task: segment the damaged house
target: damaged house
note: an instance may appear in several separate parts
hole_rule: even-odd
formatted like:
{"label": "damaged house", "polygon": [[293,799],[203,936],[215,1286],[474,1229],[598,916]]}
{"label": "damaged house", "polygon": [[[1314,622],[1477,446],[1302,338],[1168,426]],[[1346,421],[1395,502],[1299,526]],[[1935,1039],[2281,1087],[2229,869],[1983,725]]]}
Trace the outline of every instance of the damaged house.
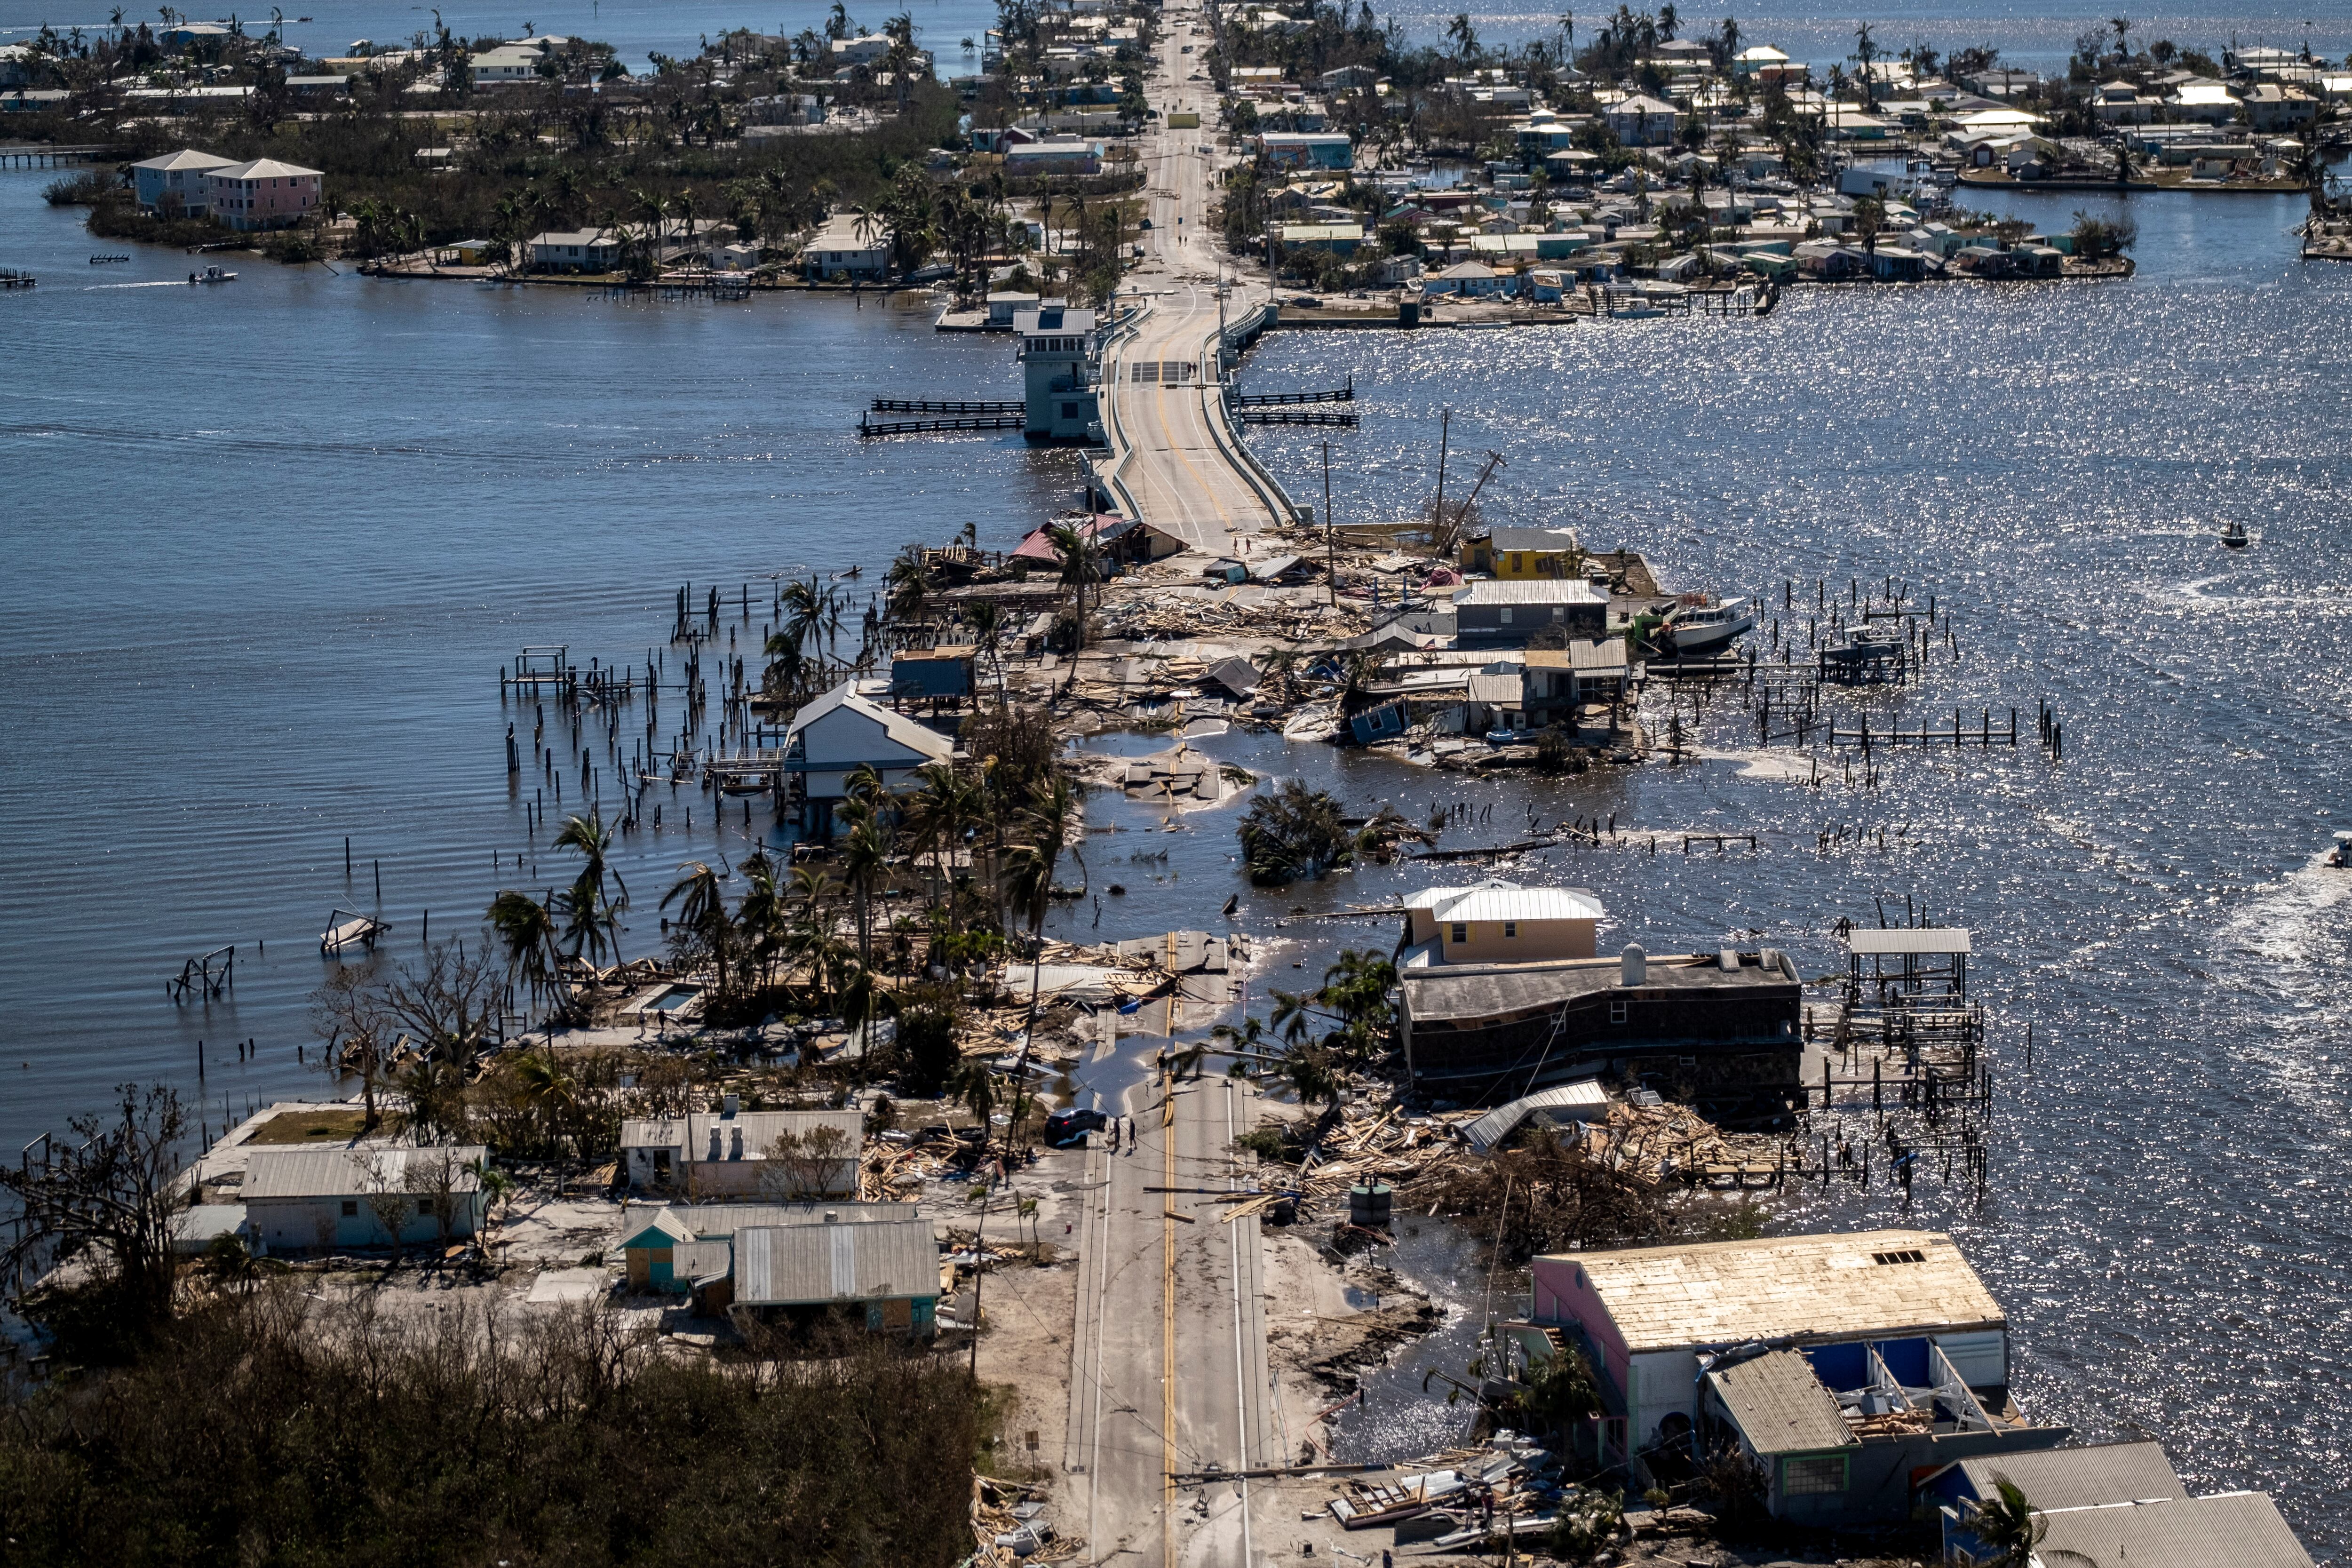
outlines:
{"label": "damaged house", "polygon": [[674,1117],[629,1119],[622,1124],[620,1164],[629,1184],[639,1191],[677,1194],[690,1200],[752,1197],[806,1200],[855,1195],[865,1122],[857,1110],[741,1110],[737,1097],[730,1094],[718,1112],[698,1111]]}
{"label": "damaged house", "polygon": [[1636,943],[1606,959],[1593,951],[1601,905],[1585,890],[1533,889],[1492,879],[1471,889],[1430,889],[1408,900],[1408,924],[1398,957],[1401,1037],[1412,1083],[1423,1095],[1472,1104],[1543,1083],[1607,1073],[1622,1078],[1663,1077],[1724,1112],[1769,1116],[1794,1099],[1801,1063],[1801,987],[1793,963],[1778,949],[1650,956]]}
{"label": "damaged house", "polygon": [[1957,1462],[2057,1448],[2072,1433],[2028,1422],[2010,1398],[2010,1341],[2006,1315],[1947,1234],[1889,1230],[1547,1256],[1535,1258],[1529,1327],[1580,1352],[1593,1367],[1606,1413],[1599,1420],[1602,1447],[1656,1472],[1684,1473],[1707,1455],[1734,1450],[1753,1463],[1774,1517],[1815,1527],[1900,1521],[1912,1516],[1915,1482]]}

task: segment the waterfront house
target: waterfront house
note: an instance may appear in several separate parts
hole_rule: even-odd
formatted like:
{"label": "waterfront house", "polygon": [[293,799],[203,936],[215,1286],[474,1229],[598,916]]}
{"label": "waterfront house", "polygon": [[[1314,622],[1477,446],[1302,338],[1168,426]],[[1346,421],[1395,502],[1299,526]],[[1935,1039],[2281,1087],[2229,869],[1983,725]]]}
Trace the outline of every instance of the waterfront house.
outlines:
{"label": "waterfront house", "polygon": [[141,210],[161,216],[203,216],[207,210],[209,195],[203,177],[213,171],[233,166],[236,161],[185,147],[179,151],[131,164],[136,199]]}
{"label": "waterfront house", "polygon": [[528,243],[530,264],[534,270],[559,272],[605,272],[618,267],[625,242],[619,233],[611,229],[599,228],[567,231],[546,231],[532,237]]}
{"label": "waterfront house", "polygon": [[892,656],[889,670],[889,690],[893,699],[921,698],[955,701],[970,697],[974,689],[974,671],[977,648],[972,645],[944,646],[903,649]]}
{"label": "waterfront house", "polygon": [[637,1190],[677,1194],[691,1200],[755,1196],[809,1199],[855,1195],[864,1125],[856,1110],[742,1110],[735,1096],[728,1095],[718,1111],[698,1111],[674,1117],[628,1119],[622,1124],[620,1165],[630,1185]]}
{"label": "waterfront house", "polygon": [[1464,571],[1486,573],[1501,579],[1581,577],[1582,550],[1573,530],[1528,527],[1495,527],[1475,531],[1462,542],[1459,560]]}
{"label": "waterfront house", "polygon": [[894,42],[887,34],[872,34],[832,40],[828,50],[832,63],[836,68],[876,65],[887,56]]}
{"label": "waterfront house", "polygon": [[1607,1447],[1620,1455],[1733,1447],[1762,1468],[1775,1516],[1814,1525],[1900,1521],[1911,1510],[1913,1476],[1963,1459],[2055,1447],[2072,1434],[2027,1423],[2009,1399],[2010,1350],[2006,1316],[1948,1234],[1885,1230],[1543,1256],[1534,1259],[1529,1322],[1585,1356],[1601,1386]]}
{"label": "waterfront house", "polygon": [[1523,700],[1528,722],[1540,727],[1553,723],[1576,724],[1585,703],[1618,703],[1628,698],[1631,670],[1625,638],[1619,637],[1602,639],[1571,638],[1563,649],[1528,649],[1524,655],[1526,681]]}
{"label": "waterfront house", "polygon": [[1636,94],[1602,109],[1601,119],[1622,145],[1629,147],[1668,146],[1674,142],[1679,112],[1675,105],[1643,94]]}
{"label": "waterfront house", "polygon": [[1802,76],[1806,68],[1794,63],[1785,52],[1768,45],[1757,45],[1741,51],[1732,60],[1733,74],[1737,77],[1750,77],[1765,81],[1783,79],[1792,75]]}
{"label": "waterfront house", "polygon": [[1279,168],[1318,168],[1340,171],[1351,169],[1354,158],[1352,139],[1343,132],[1268,132],[1258,136],[1259,147],[1273,166]]}
{"label": "waterfront house", "polygon": [[208,169],[202,175],[205,205],[211,216],[239,232],[283,228],[311,215],[320,205],[323,173],[270,158]]}
{"label": "waterfront house", "polygon": [[878,229],[869,233],[861,228],[854,215],[837,215],[829,218],[820,231],[807,242],[803,250],[803,270],[807,279],[837,281],[882,279],[887,272],[890,248],[886,236]]}
{"label": "waterfront house", "polygon": [[2249,123],[2255,132],[2265,133],[2287,133],[2301,131],[2315,124],[2319,105],[2316,99],[2299,88],[2265,81],[2247,89],[2242,100]]}
{"label": "waterfront house", "polygon": [[1915,1485],[1918,1514],[1934,1509],[1941,1527],[1944,1562],[1961,1565],[1997,1560],[1967,1526],[1970,1506],[1997,1497],[2000,1480],[2010,1480],[2022,1491],[2037,1513],[2046,1516],[2076,1510],[2189,1501],[2189,1493],[2159,1446],[2151,1440],[2061,1447],[2037,1452],[1958,1459],[1926,1476]]}
{"label": "waterfront house", "polygon": [[1451,595],[1456,616],[1457,639],[1462,646],[1494,643],[1521,645],[1538,629],[1554,627],[1569,637],[1601,637],[1605,634],[1606,595],[1580,577],[1482,581],[1469,584]]}
{"label": "waterfront house", "polygon": [[473,75],[474,87],[496,87],[503,82],[529,82],[539,79],[539,65],[547,63],[548,54],[535,38],[466,56],[466,67]]}
{"label": "waterfront house", "polygon": [[241,1186],[249,1232],[263,1247],[279,1254],[437,1243],[478,1234],[487,1208],[479,1173],[488,1148],[477,1145],[397,1146],[364,1144],[347,1148],[254,1148]]}
{"label": "waterfront house", "polygon": [[1596,1073],[1667,1069],[1700,1098],[1738,1114],[1772,1114],[1795,1097],[1801,1052],[1800,979],[1787,955],[1774,949],[1649,956],[1635,943],[1615,957],[1567,958],[1517,963],[1442,963],[1426,943],[1400,954],[1400,1034],[1409,1076],[1421,1092],[1466,1101],[1481,1100],[1501,1087],[1525,1090],[1530,1076],[1550,1079]]}
{"label": "waterfront house", "polygon": [[785,772],[795,781],[803,831],[827,837],[835,804],[848,795],[848,779],[862,767],[871,767],[892,794],[910,787],[920,767],[950,761],[955,750],[950,739],[861,694],[855,679],[845,681],[794,713],[783,745]]}
{"label": "waterfront house", "polygon": [[1599,900],[1587,889],[1525,886],[1496,878],[1465,887],[1433,887],[1408,896],[1400,953],[1423,948],[1431,963],[1522,963],[1559,959],[1588,959],[1594,956],[1597,928],[1605,912]]}
{"label": "waterfront house", "polygon": [[2049,1531],[2036,1548],[2036,1559],[2043,1563],[2228,1564],[2230,1568],[2314,1568],[2314,1562],[2267,1493],[2241,1490],[2146,1507],[2136,1504],[2079,1508],[2043,1515]]}
{"label": "waterfront house", "polygon": [[1459,295],[1465,298],[1491,298],[1503,291],[1502,279],[1493,268],[1476,260],[1463,260],[1423,279],[1423,296]]}
{"label": "waterfront house", "polygon": [[909,1213],[905,1217],[851,1223],[834,1218],[791,1226],[749,1227],[734,1235],[731,1316],[740,1327],[815,1322],[840,1314],[875,1332],[896,1332],[928,1338],[937,1331],[936,1307],[941,1289],[939,1249],[929,1220]]}

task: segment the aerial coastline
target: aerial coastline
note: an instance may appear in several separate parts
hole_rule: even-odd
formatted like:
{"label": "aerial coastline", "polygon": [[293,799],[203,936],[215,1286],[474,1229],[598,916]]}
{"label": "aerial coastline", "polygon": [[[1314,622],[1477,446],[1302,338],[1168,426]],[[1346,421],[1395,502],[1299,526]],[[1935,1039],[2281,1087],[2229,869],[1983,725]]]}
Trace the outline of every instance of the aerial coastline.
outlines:
{"label": "aerial coastline", "polygon": [[[324,171],[320,216],[252,237],[137,216],[138,172],[64,172],[54,215],[162,245],[258,245],[190,310],[326,285],[399,300],[390,320],[538,321],[637,303],[719,363],[719,345],[806,359],[779,432],[825,421],[788,517],[606,594],[593,631],[543,595],[460,633],[473,666],[454,722],[402,720],[472,804],[445,848],[310,816],[310,893],[334,923],[237,952],[265,1041],[232,983],[160,1004],[209,1043],[93,1128],[129,1142],[189,1261],[140,1253],[60,1200],[64,1117],[13,1188],[34,1221],[14,1383],[28,1452],[64,1453],[69,1368],[237,1377],[205,1335],[310,1294],[264,1337],[289,1371],[252,1398],[349,1376],[332,1349],[358,1331],[472,1357],[469,1325],[561,1343],[582,1376],[608,1331],[633,1400],[702,1402],[780,1472],[807,1478],[863,1454],[868,1491],[749,1515],[805,1549],[863,1519],[848,1560],[1099,1560],[1123,1549],[1255,1563],[1516,1543],[1561,1562],[1980,1552],[2038,1530],[2068,1550],[2110,1550],[2109,1522],[2032,1456],[2078,1448],[2123,1484],[2152,1433],[2180,1528],[2310,1562],[2343,1535],[2292,1444],[2251,1457],[2169,1403],[2084,1401],[2113,1352],[2079,1290],[2011,1255],[2034,1247],[2033,1188],[2084,1176],[2057,1150],[2098,1049],[2050,889],[2002,873],[2074,837],[2055,882],[2189,879],[2231,909],[2328,908],[2328,868],[2284,844],[2283,877],[2070,819],[2126,765],[2109,672],[2029,576],[2075,518],[2001,518],[1984,539],[1900,550],[1894,515],[1809,510],[1807,489],[1901,493],[1875,366],[1855,467],[1746,490],[1781,437],[1736,334],[1895,334],[1913,310],[1981,340],[2066,320],[2086,339],[2146,306],[2147,240],[2176,232],[2119,134],[2082,136],[2103,80],[2163,58],[2120,33],[2077,81],[2021,93],[2029,205],[1966,188],[1970,130],[1907,125],[1888,61],[1841,65],[1853,112],[1748,143],[1708,56],[1431,43],[1398,145],[1347,135],[1348,169],[1284,168],[1403,56],[1304,72],[1267,13],[1034,17],[1006,53],[1046,77],[1102,51],[1102,107],[877,75],[903,31],[751,139],[783,169],[772,214],[752,185],[742,100],[792,99],[829,41],[716,39],[578,150],[575,208],[478,187],[421,233],[410,213]],[[2196,574],[2161,613],[2286,569],[2303,501],[2334,481],[2306,455],[2196,479],[2210,516],[2110,533],[2126,579]],[[1842,1247],[1934,1274],[1938,1327],[1774,1300],[1736,1330],[1636,1324],[1605,1259],[1630,1268],[1803,1270]],[[1514,379],[1661,387],[1683,355],[1721,354],[1725,432],[1682,390],[1655,400],[1720,478],[1645,510],[1601,430],[1530,428]],[[593,1534],[611,1556],[677,1540],[676,1521],[475,1489],[479,1546],[554,1561]],[[552,483],[439,437],[434,459],[493,475],[499,527],[560,540],[572,499],[617,485],[656,516],[661,490],[622,471],[625,447],[570,460]],[[2331,111],[2282,149],[2252,129],[2205,180],[2311,218],[2307,255],[2342,221],[2325,172]],[[2078,505],[2116,426],[2019,423],[2064,478],[2012,481]],[[1607,1337],[1696,1351],[1707,1389],[1644,1404]],[[130,149],[196,152],[252,175],[251,121],[148,124]],[[1758,1442],[1754,1379],[1811,1392],[1820,1455]],[[1603,95],[1643,86],[1718,124],[1629,145]],[[774,1376],[794,1412],[848,1402],[900,1412],[890,1440],[733,1403]],[[663,463],[772,461],[662,414],[635,439]],[[1974,527],[2000,461],[1936,458],[1934,489]],[[435,105],[421,143],[478,157],[464,128],[529,114]],[[501,1442],[572,1451],[567,1429],[499,1405]],[[340,1438],[356,1455],[421,1414],[373,1402]],[[648,1487],[693,1487],[698,1442],[672,1433]],[[833,1275],[801,1291],[793,1237],[830,1237]],[[925,1259],[926,1289],[878,1288],[868,1255]],[[920,1476],[909,1437],[971,1455],[947,1484]],[[1836,1358],[1732,1342],[1879,1346],[1859,1380]],[[172,1486],[121,1529],[165,1529],[189,1494]],[[1984,1455],[2015,1455],[2021,1500],[1993,1489]],[[499,177],[551,188],[575,153]],[[1885,118],[1893,153],[1856,145],[1860,118]],[[32,1539],[62,1541],[44,1511],[10,1504]]]}

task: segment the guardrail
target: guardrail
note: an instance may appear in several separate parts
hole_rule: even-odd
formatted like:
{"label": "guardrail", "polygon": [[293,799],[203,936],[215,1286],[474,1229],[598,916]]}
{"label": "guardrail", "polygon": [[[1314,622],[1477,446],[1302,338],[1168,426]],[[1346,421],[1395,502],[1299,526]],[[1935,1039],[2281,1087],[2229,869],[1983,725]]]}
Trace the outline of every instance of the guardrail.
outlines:
{"label": "guardrail", "polygon": [[1124,480],[1124,470],[1134,456],[1134,447],[1126,437],[1118,414],[1118,399],[1111,389],[1118,384],[1117,373],[1109,367],[1117,345],[1133,339],[1152,307],[1144,304],[1131,312],[1106,339],[1104,357],[1106,362],[1101,404],[1106,413],[1106,427],[1118,456],[1102,477],[1103,482],[1128,518],[1140,518],[1140,509]]}
{"label": "guardrail", "polygon": [[[1206,416],[1212,434],[1250,486],[1260,495],[1277,522],[1293,523],[1302,521],[1300,510],[1272,474],[1247,450],[1230,425],[1225,397],[1215,398]],[[1277,308],[1268,301],[1225,327],[1220,344],[1221,370],[1223,351],[1255,341],[1276,319]]]}

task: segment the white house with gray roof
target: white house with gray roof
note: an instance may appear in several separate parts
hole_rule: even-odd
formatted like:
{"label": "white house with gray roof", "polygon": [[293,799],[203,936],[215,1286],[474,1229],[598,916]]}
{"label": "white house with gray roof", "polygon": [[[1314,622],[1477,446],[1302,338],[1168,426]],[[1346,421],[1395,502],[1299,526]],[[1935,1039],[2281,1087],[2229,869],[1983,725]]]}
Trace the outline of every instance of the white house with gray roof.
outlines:
{"label": "white house with gray roof", "polygon": [[271,1253],[423,1245],[475,1236],[482,1226],[487,1205],[480,1173],[489,1152],[481,1145],[400,1146],[364,1144],[347,1148],[257,1148],[251,1152],[241,1187],[249,1233]]}

